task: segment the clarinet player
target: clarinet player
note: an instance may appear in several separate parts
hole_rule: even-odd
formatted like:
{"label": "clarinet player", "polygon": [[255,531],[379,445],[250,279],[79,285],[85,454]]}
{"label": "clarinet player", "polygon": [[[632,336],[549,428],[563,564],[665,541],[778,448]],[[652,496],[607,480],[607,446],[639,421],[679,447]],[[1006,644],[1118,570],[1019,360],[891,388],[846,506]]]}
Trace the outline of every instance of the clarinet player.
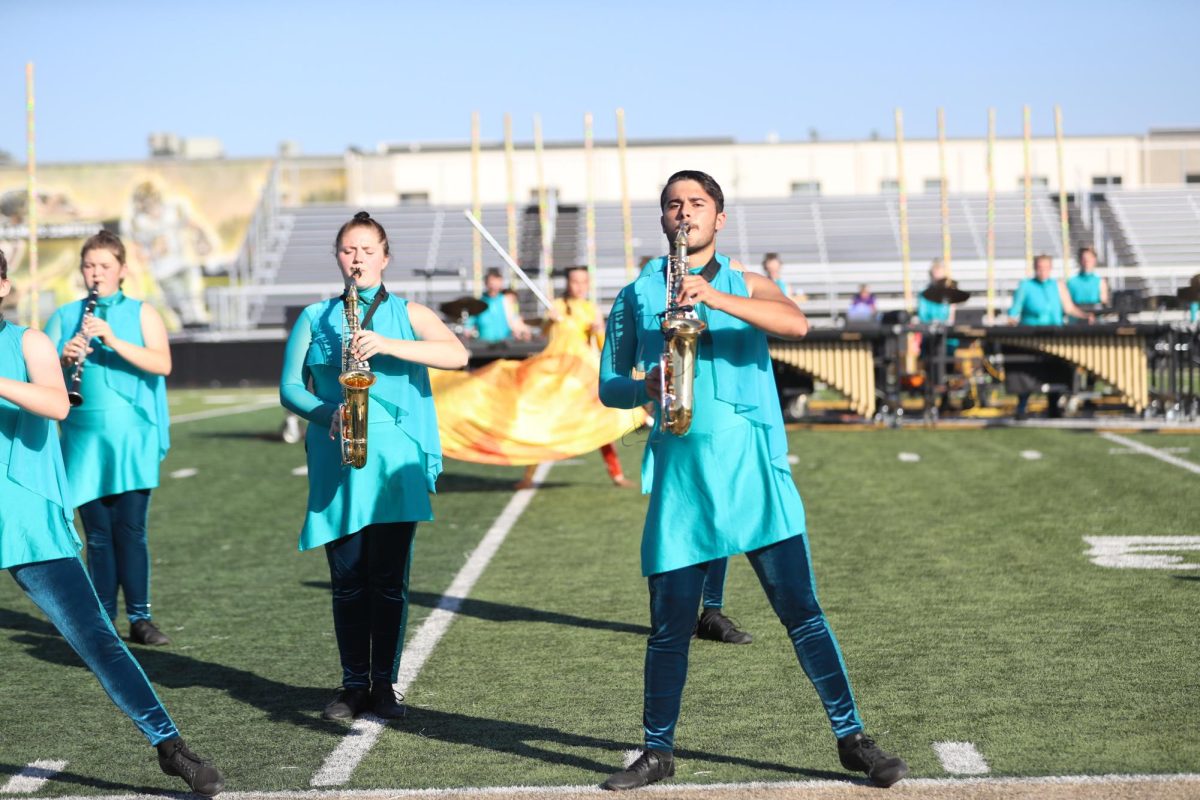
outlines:
{"label": "clarinet player", "polygon": [[62,450],[73,501],[77,504],[86,535],[88,572],[110,619],[116,622],[118,590],[123,594],[131,641],[144,645],[164,646],[171,642],[153,621],[151,610],[151,576],[147,524],[151,491],[159,485],[159,467],[170,446],[165,379],[172,365],[165,324],[157,311],[147,304],[124,295],[121,287],[128,273],[125,246],[116,235],[103,230],[86,240],[81,250],[81,269],[85,282],[96,295],[93,313],[85,313],[89,301],[78,301],[61,306],[47,322],[46,332],[59,350],[66,377],[71,383],[78,401],[62,424]]}
{"label": "clarinet player", "polygon": [[675,302],[690,307],[706,326],[695,355],[694,370],[674,370],[676,378],[693,373],[691,428],[682,436],[664,429],[663,396],[685,396],[687,387],[660,385],[668,260],[650,260],[636,280],[621,291],[610,314],[601,362],[600,397],[606,405],[627,409],[653,401],[658,411],[645,456],[643,491],[650,494],[641,547],[642,570],[648,581],[651,620],[644,672],[644,751],[630,766],[609,776],[604,789],[631,790],[675,775],[674,741],[696,612],[709,562],[745,552],[789,637],[801,665],[820,698],[836,739],[839,758],[845,769],[864,772],[875,785],[890,786],[908,773],[904,760],[885,752],[865,734],[838,645],[817,601],[807,539],[804,510],[787,461],[787,445],[765,334],[797,339],[808,332],[807,318],[768,277],[746,272],[716,249],[716,236],[725,224],[723,192],[713,177],[695,170],[672,174],[660,196],[661,227],[669,242],[686,230],[686,257]]}
{"label": "clarinet player", "polygon": [[[313,304],[304,309],[289,336],[279,392],[284,407],[309,421],[306,437],[309,490],[308,506],[298,544],[301,551],[323,546],[330,570],[334,627],[342,669],[341,687],[322,712],[325,719],[349,719],[366,710],[386,719],[402,717],[406,710],[393,690],[402,652],[407,606],[408,574],[417,522],[433,520],[430,496],[442,466],[441,446],[427,368],[456,369],[466,365],[469,352],[431,309],[388,293],[381,280],[390,258],[386,230],[366,212],[359,212],[339,229],[334,244],[336,262],[348,291],[345,296]],[[345,364],[365,361],[376,379],[369,389],[366,459],[361,467],[344,464],[341,426],[344,391],[339,379]],[[352,285],[357,291],[358,330],[350,337],[343,335],[347,296]]]}

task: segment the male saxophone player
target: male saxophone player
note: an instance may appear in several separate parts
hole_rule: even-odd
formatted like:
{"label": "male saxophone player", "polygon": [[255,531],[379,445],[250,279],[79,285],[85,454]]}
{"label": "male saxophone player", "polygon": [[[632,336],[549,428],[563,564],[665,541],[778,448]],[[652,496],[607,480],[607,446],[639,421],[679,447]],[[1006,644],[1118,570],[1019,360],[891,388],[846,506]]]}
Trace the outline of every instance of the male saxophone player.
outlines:
{"label": "male saxophone player", "polygon": [[[804,510],[787,461],[787,445],[765,335],[798,338],[808,333],[808,319],[768,277],[745,272],[715,249],[715,235],[726,224],[723,193],[713,177],[693,170],[672,174],[660,196],[663,231],[671,242],[686,224],[688,268],[676,302],[692,306],[706,326],[695,357],[693,424],[684,436],[663,430],[659,358],[664,345],[659,320],[666,306],[665,258],[649,261],[637,279],[620,292],[609,318],[601,362],[600,397],[606,405],[627,409],[653,401],[660,406],[643,462],[643,492],[651,494],[640,553],[650,592],[651,630],[646,653],[643,719],[646,748],[634,763],[606,779],[604,789],[633,789],[674,775],[674,735],[686,673],[689,646],[708,562],[745,552],[828,714],[844,768],[864,772],[877,785],[890,786],[908,774],[905,761],[880,749],[864,732],[838,644],[817,601],[806,536]],[[645,374],[643,381],[630,376],[636,371]]]}

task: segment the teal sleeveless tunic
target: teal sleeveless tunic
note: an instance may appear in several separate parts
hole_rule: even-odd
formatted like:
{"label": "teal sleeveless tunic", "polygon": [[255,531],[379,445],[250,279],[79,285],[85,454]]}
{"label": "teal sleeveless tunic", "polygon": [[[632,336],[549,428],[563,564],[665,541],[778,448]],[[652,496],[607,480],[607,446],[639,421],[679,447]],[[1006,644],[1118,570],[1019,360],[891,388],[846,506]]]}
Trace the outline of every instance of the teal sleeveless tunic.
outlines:
{"label": "teal sleeveless tunic", "polygon": [[[651,494],[641,545],[643,575],[652,575],[760,548],[806,532],[804,509],[787,461],[787,443],[764,332],[731,315],[699,305],[696,313],[709,325],[699,345],[694,384],[695,405],[692,427],[684,437],[661,431],[659,408],[643,461],[643,491]],[[601,366],[601,382],[628,379],[631,368],[646,372],[656,365],[663,346],[658,317],[666,305],[662,258],[649,262],[637,280],[621,292],[611,319]],[[721,268],[712,281],[717,291],[749,297],[743,274],[731,268],[728,257],[717,255]]]}
{"label": "teal sleeveless tunic", "polygon": [[1077,304],[1093,305],[1101,303],[1101,277],[1095,273],[1080,273],[1076,274],[1067,281],[1067,288],[1072,301]]}
{"label": "teal sleeveless tunic", "polygon": [[[159,486],[159,466],[169,449],[169,422],[164,377],[139,370],[96,339],[91,341],[94,352],[86,358],[80,389],[85,403],[73,408],[62,424],[62,448],[73,499],[79,506],[101,497]],[[96,302],[95,316],[107,320],[118,338],[144,347],[141,323],[141,301],[130,299],[120,291]],[[59,308],[47,323],[46,332],[60,352],[78,330],[85,301],[78,301]],[[64,378],[69,382],[75,368],[64,367]]]}
{"label": "teal sleeveless tunic", "polygon": [[479,299],[485,303],[488,307],[485,311],[471,318],[470,323],[476,328],[479,338],[484,341],[500,341],[511,338],[512,334],[507,315],[506,298],[504,292],[494,296],[482,295]]}
{"label": "teal sleeveless tunic", "polygon": [[[76,557],[81,546],[73,524],[73,512],[58,440],[58,433],[53,421],[24,411],[6,399],[0,397],[0,569],[55,559]],[[22,349],[22,339],[26,328],[0,321],[0,376],[20,381],[29,381]]]}
{"label": "teal sleeveless tunic", "polygon": [[1020,282],[1009,312],[1010,316],[1018,318],[1020,324],[1036,326],[1061,326],[1063,322],[1063,309],[1057,280],[1052,278],[1042,282],[1034,278],[1026,278]]}
{"label": "teal sleeveless tunic", "polygon": [[[369,360],[377,380],[370,390],[368,408],[368,458],[362,470],[342,465],[340,442],[329,437],[330,422],[344,396],[338,377],[341,371],[343,303],[337,298],[309,305],[300,316],[289,338],[281,382],[281,403],[310,422],[306,436],[309,489],[308,504],[298,546],[303,551],[355,533],[374,523],[433,520],[430,496],[442,467],[442,457],[428,372],[425,366],[379,354]],[[369,327],[387,338],[414,340],[419,338],[411,326],[405,299],[392,295],[378,307]],[[360,290],[360,318],[372,301],[379,287]]]}

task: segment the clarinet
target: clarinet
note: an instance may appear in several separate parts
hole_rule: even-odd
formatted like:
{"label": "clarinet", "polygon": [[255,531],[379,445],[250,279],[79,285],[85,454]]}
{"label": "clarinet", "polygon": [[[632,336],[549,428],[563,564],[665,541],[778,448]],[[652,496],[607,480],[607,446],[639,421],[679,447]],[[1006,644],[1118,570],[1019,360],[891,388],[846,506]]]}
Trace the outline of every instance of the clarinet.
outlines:
{"label": "clarinet", "polygon": [[[86,347],[75,362],[69,385],[68,398],[71,406],[76,407],[84,403],[84,399],[80,391],[82,376],[87,354]],[[80,331],[82,331],[86,323],[93,315],[99,296],[99,290],[97,286],[92,286],[87,297],[80,323]]]}

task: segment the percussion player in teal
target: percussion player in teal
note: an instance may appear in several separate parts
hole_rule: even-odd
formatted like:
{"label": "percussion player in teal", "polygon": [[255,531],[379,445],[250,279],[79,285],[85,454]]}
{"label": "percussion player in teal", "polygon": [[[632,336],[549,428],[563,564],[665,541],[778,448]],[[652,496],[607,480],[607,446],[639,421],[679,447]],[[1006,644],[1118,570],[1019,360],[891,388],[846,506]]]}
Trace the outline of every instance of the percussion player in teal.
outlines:
{"label": "percussion player in teal", "polygon": [[487,309],[479,314],[468,318],[468,327],[473,329],[480,340],[486,342],[500,342],[511,338],[528,339],[532,334],[517,312],[513,297],[504,290],[504,280],[500,270],[491,267],[485,275],[485,290],[479,299],[487,305]]}
{"label": "percussion player in teal", "polygon": [[[157,749],[160,767],[167,774],[182,777],[193,791],[211,797],[223,789],[223,777],[218,769],[188,749],[145,675],[114,628],[107,610],[102,606],[78,556],[80,545],[73,524],[74,513],[54,420],[64,420],[70,407],[57,355],[50,339],[40,332],[8,323],[0,316],[0,509],[0,569],[7,570],[96,676],[108,695]],[[5,257],[0,251],[0,303],[10,291]]]}
{"label": "percussion player in teal", "polygon": [[[355,284],[359,297],[360,329],[351,342],[343,342],[344,301],[341,297],[312,304],[303,310],[288,339],[281,382],[281,402],[287,409],[307,420],[306,446],[309,487],[308,506],[298,545],[301,551],[323,546],[330,569],[334,626],[342,668],[342,686],[322,714],[327,719],[348,719],[367,709],[384,718],[400,718],[406,711],[393,690],[399,667],[406,621],[409,566],[417,522],[434,519],[429,498],[442,467],[441,447],[427,368],[457,369],[466,365],[469,352],[431,309],[388,293],[381,280],[389,261],[389,243],[382,225],[361,211],[339,229],[334,244],[336,260],[346,285]],[[339,382],[345,344],[356,361],[367,361],[376,379],[369,392],[367,460],[360,470],[342,463],[340,427],[343,389]]]}
{"label": "percussion player in teal", "polygon": [[[1079,272],[1067,280],[1067,289],[1072,302],[1079,306],[1097,306],[1106,307],[1110,305],[1110,294],[1107,281],[1095,272],[1097,258],[1094,249],[1085,246],[1078,250],[1077,257]],[[1071,316],[1070,322],[1085,322],[1083,318]]]}
{"label": "percussion player in teal", "polygon": [[[1076,306],[1063,283],[1052,277],[1053,261],[1049,255],[1038,255],[1034,260],[1034,277],[1023,279],[1019,284],[1008,314],[1012,325],[1041,326],[1063,326],[1064,314],[1094,322],[1094,314],[1083,311]],[[1047,384],[1066,384],[1072,379],[1073,368],[1063,366],[1062,362],[1047,360],[1029,365],[1009,364],[1005,371],[1006,388],[1019,396],[1014,418],[1020,421],[1026,419],[1028,402],[1032,393]],[[1061,416],[1058,408],[1059,392],[1048,392],[1047,397],[1047,417]]]}
{"label": "percussion player in teal", "polygon": [[[923,292],[918,298],[918,305],[917,310],[919,323],[928,324],[936,322],[946,325],[953,325],[955,320],[955,306],[949,302],[935,302],[925,297]],[[940,259],[934,259],[929,269],[930,282],[926,290],[933,288],[946,279],[946,270]]]}
{"label": "percussion player in teal", "polygon": [[166,328],[160,315],[149,305],[126,296],[120,287],[127,274],[126,249],[118,236],[104,230],[86,240],[81,251],[81,269],[86,285],[99,293],[93,314],[85,315],[85,300],[62,305],[47,322],[46,333],[59,349],[65,377],[70,381],[83,358],[79,393],[83,399],[62,423],[62,449],[73,501],[77,503],[86,538],[88,572],[111,619],[116,621],[118,588],[122,591],[130,627],[129,640],[143,645],[165,645],[171,642],[152,621],[147,521],[151,490],[159,486],[159,467],[170,446],[165,378],[172,366]]}
{"label": "percussion player in teal", "polygon": [[[839,648],[817,600],[807,541],[804,510],[787,462],[787,444],[765,334],[798,339],[808,331],[807,318],[767,277],[745,272],[716,250],[715,235],[726,224],[721,188],[709,175],[692,170],[672,174],[661,195],[662,229],[671,242],[681,224],[687,224],[690,274],[684,278],[679,301],[694,306],[708,327],[700,341],[694,377],[694,415],[689,433],[681,436],[661,430],[661,408],[643,460],[643,491],[651,494],[641,545],[642,570],[648,579],[651,621],[644,672],[644,751],[632,765],[610,776],[603,787],[618,790],[637,788],[674,774],[674,735],[686,676],[689,644],[708,562],[745,552],[829,717],[844,768],[865,772],[877,785],[890,786],[908,773],[904,760],[885,752],[865,734]],[[659,358],[664,344],[659,324],[665,307],[665,258],[649,261],[636,280],[620,292],[610,313],[601,364],[600,397],[607,406],[629,408],[660,400]]]}

